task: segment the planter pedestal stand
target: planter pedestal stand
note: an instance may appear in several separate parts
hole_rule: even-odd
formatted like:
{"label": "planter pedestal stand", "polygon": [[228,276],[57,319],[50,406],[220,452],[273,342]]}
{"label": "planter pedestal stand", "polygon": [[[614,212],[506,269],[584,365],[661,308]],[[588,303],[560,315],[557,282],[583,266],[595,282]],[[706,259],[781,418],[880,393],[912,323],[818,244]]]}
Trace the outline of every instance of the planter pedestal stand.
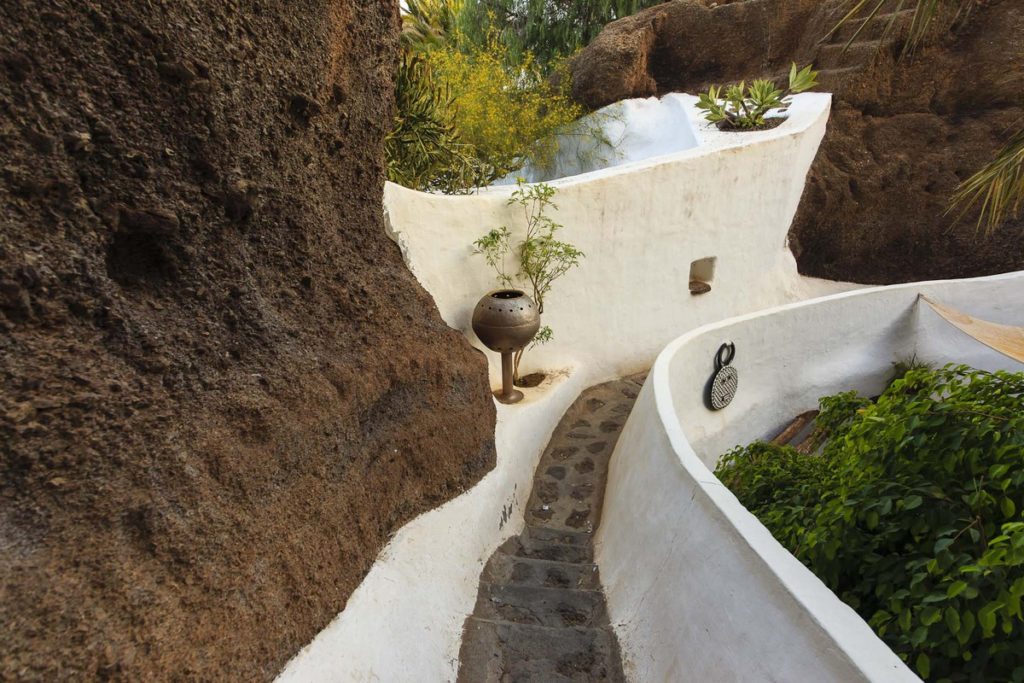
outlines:
{"label": "planter pedestal stand", "polygon": [[513,375],[514,352],[504,352],[501,354],[502,364],[502,390],[494,393],[495,398],[501,403],[510,404],[520,402],[525,395],[520,391],[514,388]]}

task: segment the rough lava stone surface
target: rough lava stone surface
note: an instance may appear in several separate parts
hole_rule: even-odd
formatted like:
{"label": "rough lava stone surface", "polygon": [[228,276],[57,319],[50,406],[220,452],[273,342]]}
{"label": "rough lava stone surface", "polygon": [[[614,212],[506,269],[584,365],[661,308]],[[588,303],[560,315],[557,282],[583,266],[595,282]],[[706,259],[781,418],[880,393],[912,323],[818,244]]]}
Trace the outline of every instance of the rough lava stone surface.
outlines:
{"label": "rough lava stone surface", "polygon": [[402,523],[466,490],[494,465],[494,412],[484,358],[441,321],[432,301],[412,277],[382,227],[383,139],[391,117],[398,6],[377,0],[6,0],[0,7],[0,628],[0,680],[267,680],[340,611],[388,538]]}

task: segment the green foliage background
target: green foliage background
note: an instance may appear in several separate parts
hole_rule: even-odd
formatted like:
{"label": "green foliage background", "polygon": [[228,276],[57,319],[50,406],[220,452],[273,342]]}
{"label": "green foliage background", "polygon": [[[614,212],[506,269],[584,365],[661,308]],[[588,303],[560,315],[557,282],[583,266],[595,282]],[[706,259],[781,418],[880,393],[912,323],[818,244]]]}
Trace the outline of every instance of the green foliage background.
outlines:
{"label": "green foliage background", "polygon": [[849,393],[823,398],[816,428],[828,439],[820,455],[802,455],[792,448],[759,442],[727,453],[716,468],[717,475],[793,554],[815,572],[840,598],[856,609],[891,647],[925,679],[940,681],[1024,681],[1024,521],[1024,374],[988,373],[962,366],[941,369],[913,368],[874,401]]}
{"label": "green foliage background", "polygon": [[385,139],[385,154],[388,161],[388,177],[391,181],[420,190],[434,190],[449,194],[457,194],[487,183],[494,171],[484,163],[473,146],[464,142],[455,120],[454,98],[445,80],[433,78],[429,62],[420,54],[408,53],[402,55],[396,77],[396,115],[392,129]]}
{"label": "green foliage background", "polygon": [[[544,168],[558,151],[557,136],[568,129],[584,113],[549,76],[565,64],[554,58],[538,61],[530,51],[509,48],[499,27],[491,22],[467,23],[466,18],[477,7],[477,0],[406,0],[401,38],[403,51],[396,80],[396,118],[386,146],[389,179],[412,188],[450,193],[467,192],[506,176],[530,163]],[[462,28],[472,25],[472,35]],[[561,79],[567,88],[570,79]]]}
{"label": "green foliage background", "polygon": [[531,54],[542,65],[554,64],[561,58],[570,56],[593,40],[603,27],[614,20],[628,16],[642,9],[659,4],[665,0],[465,0],[459,18],[460,26],[470,40],[478,43],[484,41],[493,28],[499,31],[501,41],[508,49],[511,60],[520,60],[527,54]]}

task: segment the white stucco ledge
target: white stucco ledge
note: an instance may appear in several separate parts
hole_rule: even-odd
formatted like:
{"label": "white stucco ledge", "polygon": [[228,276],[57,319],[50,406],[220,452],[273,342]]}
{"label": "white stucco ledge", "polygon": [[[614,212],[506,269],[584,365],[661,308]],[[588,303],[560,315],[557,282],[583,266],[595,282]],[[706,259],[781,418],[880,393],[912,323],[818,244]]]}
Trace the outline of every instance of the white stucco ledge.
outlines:
{"label": "white stucco ledge", "polygon": [[[917,300],[921,293],[983,319],[1014,325],[1024,324],[1024,272],[969,280],[921,283],[858,290],[786,305],[700,327],[671,342],[658,357],[613,453],[596,552],[612,621],[619,638],[628,679],[637,682],[678,680],[735,681],[891,682],[919,680],[858,615],[772,537],[767,530],[711,472],[720,455],[734,446],[773,436],[800,412],[816,407],[819,397],[853,388],[871,396],[884,388],[896,360],[916,359],[937,366],[956,361],[984,369],[1022,370],[1022,365],[966,337]],[[739,389],[733,403],[717,413],[704,408],[704,391],[720,343],[735,342]]]}

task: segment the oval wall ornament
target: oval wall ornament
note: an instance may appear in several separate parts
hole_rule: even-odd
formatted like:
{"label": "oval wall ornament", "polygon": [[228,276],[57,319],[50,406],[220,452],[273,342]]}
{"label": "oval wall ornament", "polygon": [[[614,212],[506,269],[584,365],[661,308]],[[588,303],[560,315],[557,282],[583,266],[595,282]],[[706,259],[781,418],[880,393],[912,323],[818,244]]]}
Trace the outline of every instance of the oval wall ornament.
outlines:
{"label": "oval wall ornament", "polygon": [[730,365],[735,356],[735,345],[731,343],[725,343],[720,346],[715,358],[715,371],[710,384],[708,399],[708,403],[711,410],[720,410],[729,405],[735,396],[738,388],[738,371]]}

